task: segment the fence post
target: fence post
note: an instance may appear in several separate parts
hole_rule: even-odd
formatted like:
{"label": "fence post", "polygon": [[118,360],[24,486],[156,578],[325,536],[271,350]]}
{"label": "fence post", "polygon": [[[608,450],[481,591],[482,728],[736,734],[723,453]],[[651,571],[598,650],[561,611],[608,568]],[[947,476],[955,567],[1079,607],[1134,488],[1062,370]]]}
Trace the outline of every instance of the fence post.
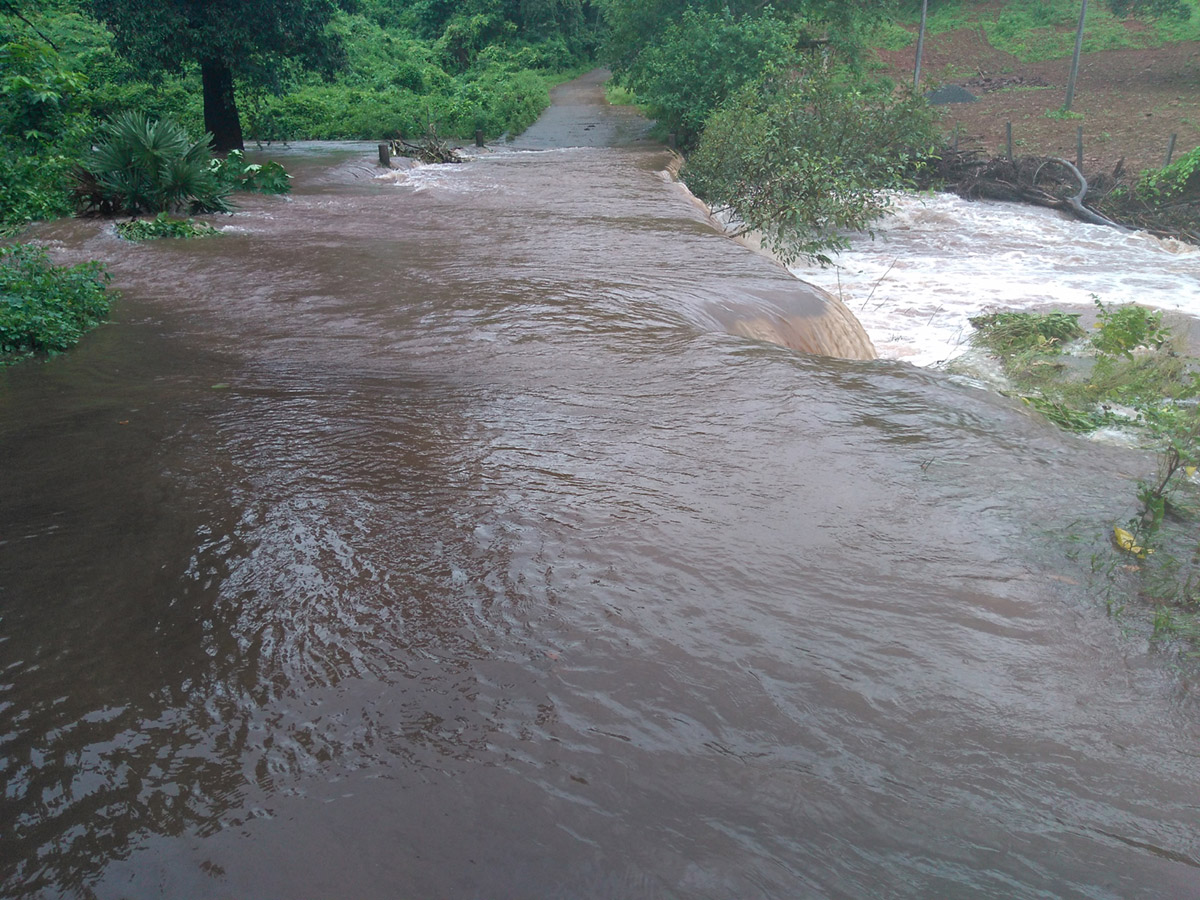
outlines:
{"label": "fence post", "polygon": [[482,148],[485,146],[484,137],[484,132],[480,129],[476,129],[475,134],[475,143],[477,148]]}
{"label": "fence post", "polygon": [[1011,121],[1006,123],[1006,156],[1010,163],[1013,159],[1013,148],[1012,125]]}
{"label": "fence post", "polygon": [[388,143],[378,143],[379,161],[380,165],[384,167],[390,168],[391,166],[390,148]]}
{"label": "fence post", "polygon": [[1176,142],[1177,136],[1176,132],[1170,135],[1164,166],[1165,167],[1170,166]]}

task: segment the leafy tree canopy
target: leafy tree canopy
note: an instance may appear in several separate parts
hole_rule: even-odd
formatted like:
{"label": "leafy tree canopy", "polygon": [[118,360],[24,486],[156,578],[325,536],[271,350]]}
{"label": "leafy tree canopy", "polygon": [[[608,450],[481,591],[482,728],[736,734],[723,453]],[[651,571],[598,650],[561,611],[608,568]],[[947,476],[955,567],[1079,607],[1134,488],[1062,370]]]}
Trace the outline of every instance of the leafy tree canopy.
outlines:
{"label": "leafy tree canopy", "polygon": [[185,62],[200,61],[204,85],[205,127],[212,133],[218,150],[241,148],[242,138],[233,89],[234,75],[262,83],[271,80],[282,59],[292,59],[306,67],[331,72],[345,63],[343,45],[326,29],[340,5],[334,0],[161,0],[151,3],[144,0],[91,0],[92,11],[113,30],[116,49],[146,72],[178,70]]}
{"label": "leafy tree canopy", "polygon": [[826,251],[845,247],[845,231],[863,230],[888,207],[885,189],[904,186],[929,156],[937,142],[934,114],[919,96],[894,96],[888,84],[872,84],[851,73],[810,58],[741,88],[709,120],[696,151],[690,155],[682,174],[687,186],[714,207],[727,209],[748,229],[758,231],[779,256],[788,262],[804,255],[827,263]]}
{"label": "leafy tree canopy", "polygon": [[795,20],[804,23],[811,37],[835,43],[843,51],[853,46],[864,25],[888,15],[895,5],[893,0],[781,0],[773,4],[764,0],[595,0],[600,6],[606,27],[603,54],[616,73],[622,74],[633,66],[639,55],[649,46],[657,43],[662,34],[688,10],[712,14],[727,14],[736,20],[762,16]]}
{"label": "leafy tree canopy", "polygon": [[151,3],[140,0],[90,0],[93,11],[114,33],[117,49],[147,71],[179,69],[185,62],[208,58],[221,59],[244,75],[260,74],[263,64],[277,57],[293,58],[309,67],[332,71],[344,61],[344,49],[325,31],[339,5],[332,0],[161,0]]}

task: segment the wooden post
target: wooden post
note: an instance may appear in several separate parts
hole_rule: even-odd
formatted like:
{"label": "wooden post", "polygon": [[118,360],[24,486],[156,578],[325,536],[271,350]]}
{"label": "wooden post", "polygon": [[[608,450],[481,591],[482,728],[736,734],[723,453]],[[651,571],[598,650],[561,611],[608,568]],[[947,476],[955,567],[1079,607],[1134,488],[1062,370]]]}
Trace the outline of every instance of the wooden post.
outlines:
{"label": "wooden post", "polygon": [[1013,149],[1012,126],[1012,122],[1006,122],[1006,156],[1010,163],[1013,159]]}
{"label": "wooden post", "polygon": [[1164,168],[1170,165],[1172,159],[1177,137],[1177,133],[1172,133],[1170,136],[1164,164]]}
{"label": "wooden post", "polygon": [[916,56],[913,87],[914,93],[918,93],[919,91],[924,39],[925,38],[927,23],[927,12],[928,0],[922,0],[921,18],[920,22],[916,52]]}
{"label": "wooden post", "polygon": [[484,132],[480,129],[476,129],[475,134],[475,143],[477,148],[482,148],[485,146],[484,137]]}
{"label": "wooden post", "polygon": [[1087,0],[1082,0],[1081,7],[1071,67],[1068,81],[1066,97],[1061,111],[1065,112],[1070,111],[1074,97],[1084,32],[1087,8]]}
{"label": "wooden post", "polygon": [[389,168],[391,167],[391,163],[390,148],[388,143],[385,142],[378,145],[379,159],[379,164],[384,167]]}
{"label": "wooden post", "polygon": [[1083,167],[1083,125],[1077,127],[1076,154],[1076,167],[1082,171]]}

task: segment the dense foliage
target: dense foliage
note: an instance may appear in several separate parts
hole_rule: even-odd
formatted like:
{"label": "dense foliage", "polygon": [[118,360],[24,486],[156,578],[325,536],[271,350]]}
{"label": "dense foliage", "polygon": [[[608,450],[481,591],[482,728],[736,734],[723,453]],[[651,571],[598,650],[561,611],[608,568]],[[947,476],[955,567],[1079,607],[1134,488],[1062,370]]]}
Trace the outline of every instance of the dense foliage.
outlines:
{"label": "dense foliage", "polygon": [[205,127],[213,136],[215,148],[222,151],[243,147],[242,131],[235,96],[235,79],[269,83],[285,61],[330,73],[345,64],[345,49],[339,38],[327,29],[337,9],[333,0],[176,0],[170,3],[147,3],[143,0],[90,0],[91,10],[113,30],[116,49],[148,75],[161,71],[179,71],[187,61],[200,64]]}
{"label": "dense foliage", "polygon": [[887,84],[875,85],[824,64],[815,56],[804,66],[771,73],[760,82],[742,89],[712,117],[682,173],[688,186],[712,205],[727,208],[744,227],[760,232],[768,245],[787,262],[804,255],[827,262],[826,251],[845,246],[844,231],[863,230],[887,208],[886,189],[903,187],[929,155],[937,142],[933,113],[921,98],[893,94]]}
{"label": "dense foliage", "polygon": [[752,0],[600,0],[608,28],[601,53],[619,81],[687,148],[694,142],[709,115],[739,88],[758,79],[767,69],[785,64],[800,52],[820,47],[847,63],[858,62],[870,26],[885,16],[895,4],[891,2],[831,2],[827,0],[783,0],[773,5]]}
{"label": "dense foliage", "polygon": [[75,345],[87,330],[104,320],[109,308],[109,297],[106,290],[108,277],[100,263],[91,262],[69,267],[53,266],[44,250],[28,245],[18,245],[0,248],[0,366],[34,354],[61,352]]}
{"label": "dense foliage", "polygon": [[29,221],[64,214],[71,209],[66,187],[68,175],[85,144],[88,130],[77,100],[83,77],[64,66],[59,56],[45,41],[29,36],[0,43],[0,232]]}
{"label": "dense foliage", "polygon": [[645,47],[627,72],[627,80],[645,101],[649,113],[677,137],[684,146],[690,146],[699,135],[709,117],[721,103],[743,85],[760,77],[767,68],[784,65],[795,53],[802,34],[794,22],[772,16],[758,16],[735,19],[728,9],[716,13],[686,8],[679,19],[668,24],[655,43]]}

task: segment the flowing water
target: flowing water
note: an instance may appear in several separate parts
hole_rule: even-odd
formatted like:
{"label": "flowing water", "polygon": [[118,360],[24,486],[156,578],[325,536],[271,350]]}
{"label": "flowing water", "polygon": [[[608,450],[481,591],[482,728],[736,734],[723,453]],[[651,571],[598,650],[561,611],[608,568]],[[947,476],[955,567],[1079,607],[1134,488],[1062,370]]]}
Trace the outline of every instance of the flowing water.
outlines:
{"label": "flowing water", "polygon": [[1096,299],[1109,306],[1133,303],[1159,308],[1190,321],[1193,332],[1200,317],[1200,247],[1170,239],[1159,239],[1145,232],[1122,233],[1107,227],[1084,224],[1049,209],[998,202],[969,202],[950,194],[898,196],[892,213],[876,226],[874,238],[858,234],[831,267],[800,264],[791,269],[798,277],[822,286],[844,301],[864,325],[880,356],[925,366],[955,358],[969,348],[970,317],[994,309],[1093,311]]}
{"label": "flowing water", "polygon": [[519,143],[463,166],[422,169],[379,182],[367,147],[290,153],[297,189],[290,198],[252,198],[216,239],[129,245],[95,222],[61,221],[38,233],[60,260],[105,257],[125,295],[107,324],[69,355],[0,372],[0,730],[3,752],[0,872],[5,897],[421,898],[1200,897],[1200,717],[1186,681],[1106,613],[1088,583],[1087,553],[1130,504],[1148,457],[1063,436],[1006,401],[899,362],[836,360],[750,339],[738,323],[824,321],[826,304],[765,259],[723,238],[661,173],[670,160],[627,114],[602,108],[585,82]]}

